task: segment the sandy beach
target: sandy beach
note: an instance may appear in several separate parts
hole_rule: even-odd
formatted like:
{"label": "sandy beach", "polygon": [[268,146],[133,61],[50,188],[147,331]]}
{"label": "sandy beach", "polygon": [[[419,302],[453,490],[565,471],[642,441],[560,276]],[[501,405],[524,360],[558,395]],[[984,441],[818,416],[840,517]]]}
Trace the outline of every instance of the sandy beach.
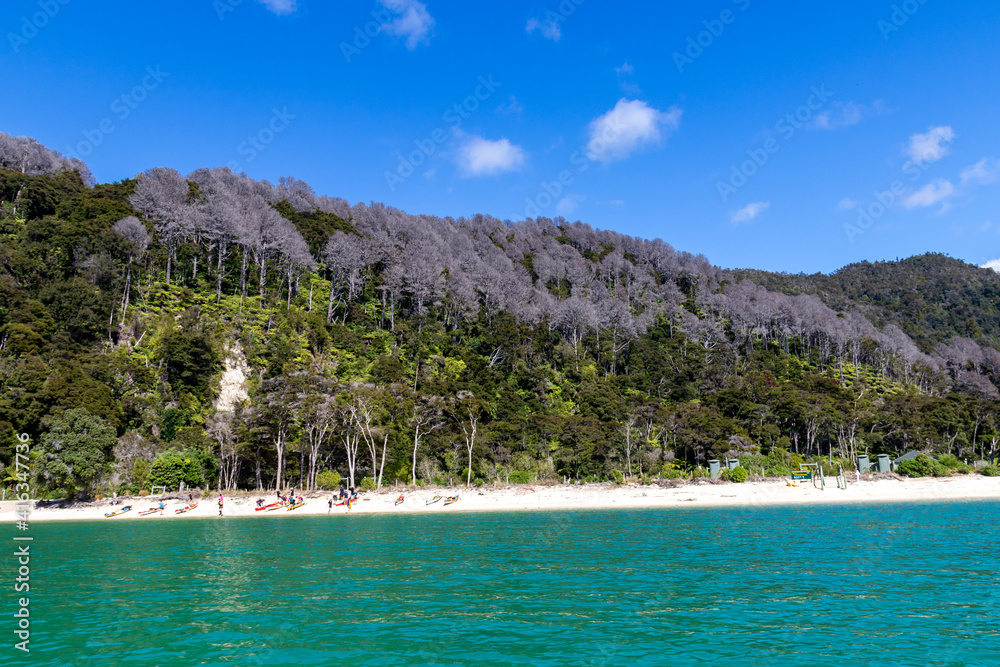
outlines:
{"label": "sandy beach", "polygon": [[[682,508],[716,506],[750,506],[1000,499],[1000,478],[967,475],[948,478],[907,479],[894,477],[870,477],[856,482],[850,479],[846,490],[831,484],[823,490],[806,481],[796,488],[781,480],[738,484],[701,481],[678,484],[674,487],[605,484],[571,485],[560,484],[448,489],[425,488],[410,490],[401,488],[364,493],[351,510],[351,514],[564,510],[630,508]],[[113,506],[106,500],[62,506],[58,503],[33,503],[29,521],[71,520],[144,521],[206,517],[218,517],[217,495],[205,495],[194,510],[179,515],[175,511],[187,505],[187,500],[167,494],[163,513],[139,517],[139,512],[158,505],[159,497],[128,498]],[[255,511],[257,498],[264,498],[267,504],[275,500],[273,491],[269,494],[243,493],[225,497],[224,517],[253,517],[266,520],[276,517],[327,514],[330,492],[305,494],[306,504],[294,510]],[[16,521],[14,501],[0,502],[0,522]],[[132,511],[106,520],[103,514],[119,509],[131,504]],[[458,502],[445,506],[443,498],[459,495]],[[347,514],[347,508],[334,506],[330,514]],[[443,500],[427,504],[437,494]],[[401,494],[404,501],[397,505],[396,501]]]}

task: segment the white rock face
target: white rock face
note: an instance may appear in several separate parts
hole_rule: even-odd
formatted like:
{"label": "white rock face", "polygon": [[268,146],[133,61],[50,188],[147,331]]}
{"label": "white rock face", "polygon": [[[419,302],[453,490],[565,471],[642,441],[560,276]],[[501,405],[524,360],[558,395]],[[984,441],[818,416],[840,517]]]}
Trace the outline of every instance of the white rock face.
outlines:
{"label": "white rock face", "polygon": [[221,379],[219,395],[214,406],[218,412],[233,412],[236,406],[248,398],[246,380],[249,370],[244,353],[239,343],[226,344],[224,360],[224,372]]}

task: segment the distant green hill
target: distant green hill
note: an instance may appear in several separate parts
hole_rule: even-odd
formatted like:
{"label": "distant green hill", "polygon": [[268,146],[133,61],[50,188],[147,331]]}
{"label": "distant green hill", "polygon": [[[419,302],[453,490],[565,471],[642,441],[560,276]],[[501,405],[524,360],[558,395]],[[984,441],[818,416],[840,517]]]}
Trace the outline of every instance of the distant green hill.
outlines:
{"label": "distant green hill", "polygon": [[809,294],[817,296],[830,307],[839,311],[856,309],[881,328],[886,324],[895,324],[912,337],[924,351],[931,351],[936,344],[954,336],[977,338],[994,347],[1000,347],[1000,273],[975,266],[941,254],[929,253],[897,261],[851,264],[832,274],[794,275],[751,270],[734,270],[740,280],[748,279],[768,289],[789,294]]}

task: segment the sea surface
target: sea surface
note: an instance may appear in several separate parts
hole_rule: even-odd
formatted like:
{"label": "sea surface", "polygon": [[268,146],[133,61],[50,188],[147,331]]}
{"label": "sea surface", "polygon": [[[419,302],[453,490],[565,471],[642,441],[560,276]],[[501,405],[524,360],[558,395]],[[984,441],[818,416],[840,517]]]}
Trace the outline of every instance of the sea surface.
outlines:
{"label": "sea surface", "polygon": [[[31,523],[31,656],[14,651],[13,613],[4,613],[0,664],[65,665],[828,665],[999,665],[1000,655],[1000,502],[944,502],[927,504],[407,515],[196,519],[163,521],[119,520]],[[13,612],[13,558],[4,557],[4,612]]]}

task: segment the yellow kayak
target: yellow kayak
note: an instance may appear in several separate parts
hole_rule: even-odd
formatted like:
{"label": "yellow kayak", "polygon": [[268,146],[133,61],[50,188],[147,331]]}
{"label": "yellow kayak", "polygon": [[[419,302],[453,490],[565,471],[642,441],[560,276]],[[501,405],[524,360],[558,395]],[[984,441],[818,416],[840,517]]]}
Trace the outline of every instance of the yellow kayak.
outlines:
{"label": "yellow kayak", "polygon": [[130,511],[132,509],[131,506],[126,506],[120,509],[109,513],[105,513],[104,517],[108,518],[115,517]]}

